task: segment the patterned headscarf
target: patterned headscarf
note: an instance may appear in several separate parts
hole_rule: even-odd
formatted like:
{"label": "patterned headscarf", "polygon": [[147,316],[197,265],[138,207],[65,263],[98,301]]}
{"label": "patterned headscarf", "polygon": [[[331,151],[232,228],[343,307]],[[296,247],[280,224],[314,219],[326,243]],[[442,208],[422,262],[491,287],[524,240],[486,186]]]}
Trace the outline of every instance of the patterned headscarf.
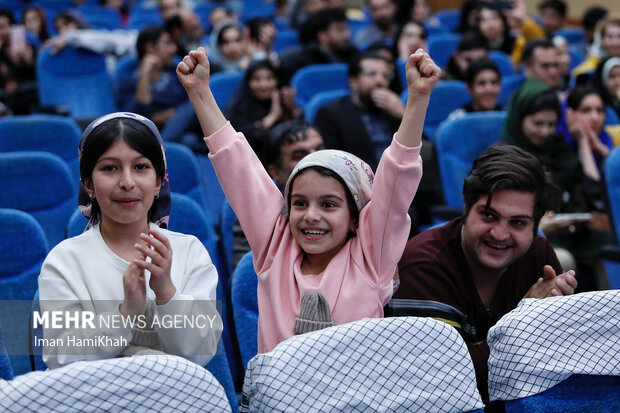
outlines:
{"label": "patterned headscarf", "polygon": [[351,194],[359,212],[370,201],[374,176],[373,172],[369,165],[359,158],[347,152],[338,150],[321,150],[310,154],[303,158],[296,166],[289,177],[286,184],[284,193],[287,203],[290,196],[290,185],[294,177],[303,170],[309,167],[318,166],[323,167],[332,171],[342,178]]}
{"label": "patterned headscarf", "polygon": [[[83,147],[87,139],[96,127],[107,121],[115,119],[130,119],[138,122],[146,126],[153,134],[157,139],[161,148],[164,161],[165,172],[162,181],[157,201],[156,209],[153,215],[152,222],[162,228],[167,228],[171,205],[170,187],[169,183],[164,144],[158,129],[152,121],[138,114],[127,112],[116,112],[98,118],[89,124],[82,136],[80,140],[78,154],[81,160]],[[81,180],[79,184],[78,203],[79,209],[84,216],[90,220],[85,230],[87,230],[93,226],[91,219],[92,207],[92,202]]]}

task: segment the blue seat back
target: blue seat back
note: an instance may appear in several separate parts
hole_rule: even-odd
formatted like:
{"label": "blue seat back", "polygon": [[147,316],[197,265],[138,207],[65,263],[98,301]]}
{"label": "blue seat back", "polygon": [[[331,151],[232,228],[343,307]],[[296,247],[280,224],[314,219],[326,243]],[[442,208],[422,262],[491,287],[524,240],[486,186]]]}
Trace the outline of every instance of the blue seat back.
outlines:
{"label": "blue seat back", "polygon": [[542,393],[516,400],[505,402],[505,413],[533,412],[608,412],[617,411],[620,405],[618,391],[620,387],[620,376],[573,375],[561,383]]}
{"label": "blue seat back", "polygon": [[257,276],[253,266],[253,256],[251,251],[240,260],[235,270],[232,281],[231,296],[238,342],[244,369],[246,369],[248,361],[257,354],[258,309],[257,296]]}
{"label": "blue seat back", "polygon": [[207,208],[207,202],[204,189],[202,182],[199,164],[195,154],[185,145],[172,142],[166,142],[166,159],[170,182],[170,187],[172,191],[189,196],[200,205],[207,214],[211,213]]}
{"label": "blue seat back", "polygon": [[44,231],[50,247],[54,246],[65,238],[67,224],[76,204],[76,188],[73,177],[68,167],[61,158],[53,154],[43,152],[28,151],[4,153],[0,154],[0,179],[6,187],[0,193],[0,208],[8,208],[19,209],[32,215],[39,223]]}
{"label": "blue seat back", "polygon": [[453,53],[457,51],[457,47],[461,36],[455,33],[437,33],[428,37],[427,42],[429,55],[430,55],[438,66],[445,67]]}
{"label": "blue seat back", "polygon": [[461,11],[460,9],[445,9],[436,12],[433,16],[437,18],[440,23],[448,27],[450,31],[455,31],[458,27],[460,23]]}
{"label": "blue seat back", "polygon": [[28,327],[29,316],[28,309],[24,308],[25,300],[31,300],[37,288],[37,279],[40,272],[40,268],[48,252],[47,242],[42,229],[38,222],[26,212],[10,209],[0,209],[0,256],[0,299],[3,303],[0,309],[0,320],[5,332],[4,338],[8,348],[12,349],[9,358],[12,365],[12,372],[17,375],[30,371],[30,361],[28,355]]}
{"label": "blue seat back", "polygon": [[330,63],[326,64],[317,64],[304,67],[296,71],[291,80],[291,85],[296,91],[296,101],[299,107],[303,109],[313,96],[321,92],[329,91],[348,88],[348,65],[344,63]]}
{"label": "blue seat back", "polygon": [[608,156],[605,163],[604,170],[606,186],[614,229],[617,236],[620,234],[620,147],[615,147]]}
{"label": "blue seat back", "polygon": [[5,348],[1,323],[0,326],[0,379],[5,380],[12,380],[14,376],[13,373],[11,364]]}
{"label": "blue seat back", "polygon": [[329,102],[337,99],[342,97],[349,96],[351,93],[350,89],[340,89],[329,91],[322,92],[318,93],[312,97],[306,105],[304,110],[305,120],[311,123],[313,123],[316,117],[318,110],[324,105]]}
{"label": "blue seat back", "polygon": [[233,274],[233,238],[234,240],[233,228],[236,216],[230,204],[226,198],[222,204],[222,208],[220,216],[220,242],[223,257],[226,263],[229,274]]}
{"label": "blue seat back", "polygon": [[283,30],[279,29],[274,40],[273,47],[274,51],[279,52],[285,49],[290,47],[299,45],[299,34],[297,30],[291,29],[287,29]]}
{"label": "blue seat back", "polygon": [[159,10],[156,8],[145,8],[137,6],[133,6],[129,19],[127,23],[127,29],[141,30],[149,26],[161,26],[163,23]]}
{"label": "blue seat back", "polygon": [[497,66],[500,72],[501,77],[515,75],[516,73],[515,67],[513,62],[509,55],[501,51],[491,50],[489,53],[489,57]]}
{"label": "blue seat back", "polygon": [[516,91],[526,79],[524,75],[518,75],[513,75],[502,77],[501,82],[501,87],[500,94],[498,99],[498,103],[502,108],[506,109],[509,105],[510,101],[512,97]]}
{"label": "blue seat back", "polygon": [[209,210],[210,210],[211,216],[215,221],[219,216],[223,203],[225,199],[225,195],[217,177],[215,170],[208,156],[202,155],[197,155],[201,173],[202,180],[206,193],[206,198]]}
{"label": "blue seat back", "polygon": [[553,33],[554,36],[559,36],[564,37],[569,44],[574,44],[585,43],[586,39],[584,30],[580,27],[566,27],[558,30]]}
{"label": "blue seat back", "polygon": [[64,106],[69,108],[71,116],[75,119],[87,119],[96,117],[116,111],[113,95],[112,81],[108,73],[104,57],[101,55],[80,49],[75,49],[67,47],[53,55],[48,47],[39,53],[37,60],[38,87],[40,104],[44,106]]}
{"label": "blue seat back", "polygon": [[487,148],[500,140],[506,116],[506,112],[500,111],[498,112],[486,112],[468,113],[459,119],[449,120],[442,124],[437,132],[436,141],[436,147],[442,185],[444,192],[444,198],[447,205],[454,208],[462,209],[464,205],[462,198],[462,188],[464,180],[472,166],[473,160]]}
{"label": "blue seat back", "polygon": [[231,99],[241,86],[244,78],[244,72],[240,71],[229,71],[216,73],[210,76],[209,83],[210,87],[217,103],[220,108],[226,109],[230,103]]}
{"label": "blue seat back", "polygon": [[276,10],[276,6],[274,2],[270,2],[262,0],[244,0],[240,21],[246,22],[254,18],[260,17],[267,18],[272,18],[275,14]]}
{"label": "blue seat back", "polygon": [[79,168],[78,147],[81,134],[81,130],[78,125],[73,119],[60,116],[35,114],[37,115],[14,116],[0,120],[0,152],[27,151],[41,151],[53,153],[63,159],[71,171],[76,187],[80,179]]}
{"label": "blue seat back", "polygon": [[93,29],[106,30],[116,30],[121,29],[121,14],[116,10],[112,8],[99,6],[99,5],[86,4],[77,9],[81,12]]}
{"label": "blue seat back", "polygon": [[[464,82],[456,80],[445,80],[438,83],[431,94],[428,108],[426,115],[424,126],[424,133],[429,140],[434,140],[437,129],[441,122],[447,119],[450,113],[454,110],[466,104],[471,101],[471,97]],[[407,93],[407,88],[403,93],[403,98]]]}

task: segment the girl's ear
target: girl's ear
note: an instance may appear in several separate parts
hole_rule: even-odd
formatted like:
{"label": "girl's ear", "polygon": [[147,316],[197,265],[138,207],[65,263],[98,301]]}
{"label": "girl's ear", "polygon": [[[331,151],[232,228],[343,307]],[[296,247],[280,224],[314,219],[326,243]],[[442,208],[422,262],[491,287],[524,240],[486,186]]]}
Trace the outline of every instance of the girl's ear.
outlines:
{"label": "girl's ear", "polygon": [[355,234],[358,228],[359,224],[358,219],[355,219],[351,218],[350,221],[350,233],[351,231],[354,235]]}
{"label": "girl's ear", "polygon": [[162,183],[162,179],[158,178],[156,178],[156,192],[158,195],[161,189]]}
{"label": "girl's ear", "polygon": [[92,181],[86,180],[85,181],[84,179],[83,184],[88,194],[91,199],[94,199],[95,195],[94,186],[93,188]]}

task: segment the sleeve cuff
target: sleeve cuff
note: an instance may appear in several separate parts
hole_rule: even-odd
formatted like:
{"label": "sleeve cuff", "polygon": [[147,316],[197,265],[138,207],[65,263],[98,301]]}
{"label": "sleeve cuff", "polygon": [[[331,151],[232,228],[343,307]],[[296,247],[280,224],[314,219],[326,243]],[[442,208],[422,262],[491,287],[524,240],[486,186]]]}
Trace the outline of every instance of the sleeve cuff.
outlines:
{"label": "sleeve cuff", "polygon": [[404,164],[413,162],[417,161],[420,155],[420,151],[422,146],[422,143],[414,147],[409,147],[402,144],[397,141],[396,138],[397,133],[395,133],[390,146],[387,149],[391,157],[399,164]]}
{"label": "sleeve cuff", "polygon": [[209,136],[204,138],[209,148],[210,154],[214,154],[225,147],[229,145],[234,138],[238,134],[232,126],[228,120],[225,125]]}

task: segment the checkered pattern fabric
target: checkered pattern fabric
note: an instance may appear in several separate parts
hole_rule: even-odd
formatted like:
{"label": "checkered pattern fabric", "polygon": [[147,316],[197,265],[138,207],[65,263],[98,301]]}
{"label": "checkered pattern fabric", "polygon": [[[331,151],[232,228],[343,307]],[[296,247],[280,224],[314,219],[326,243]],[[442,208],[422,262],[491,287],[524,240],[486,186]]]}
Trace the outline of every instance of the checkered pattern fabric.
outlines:
{"label": "checkered pattern fabric", "polygon": [[26,411],[47,412],[155,412],[171,411],[188,412],[192,411],[219,412],[232,412],[223,389],[212,375],[202,367],[187,360],[176,356],[159,356],[149,355],[110,359],[92,362],[78,362],[53,370],[34,372],[19,376],[11,381],[0,381],[0,410],[4,412],[22,412]]}
{"label": "checkered pattern fabric", "polygon": [[465,344],[454,328],[433,319],[409,317],[383,319],[366,319],[293,337],[281,343],[271,352],[258,355],[248,362],[243,390],[242,412],[373,412],[381,411],[402,412],[426,411],[431,412],[461,412],[483,407],[476,385],[473,365]]}
{"label": "checkered pattern fabric", "polygon": [[489,367],[489,391],[491,400],[512,400],[540,393],[563,381],[573,374],[602,375],[620,375],[620,289],[579,294],[572,296],[522,300],[516,309],[507,314],[488,332],[488,343],[490,348]]}

